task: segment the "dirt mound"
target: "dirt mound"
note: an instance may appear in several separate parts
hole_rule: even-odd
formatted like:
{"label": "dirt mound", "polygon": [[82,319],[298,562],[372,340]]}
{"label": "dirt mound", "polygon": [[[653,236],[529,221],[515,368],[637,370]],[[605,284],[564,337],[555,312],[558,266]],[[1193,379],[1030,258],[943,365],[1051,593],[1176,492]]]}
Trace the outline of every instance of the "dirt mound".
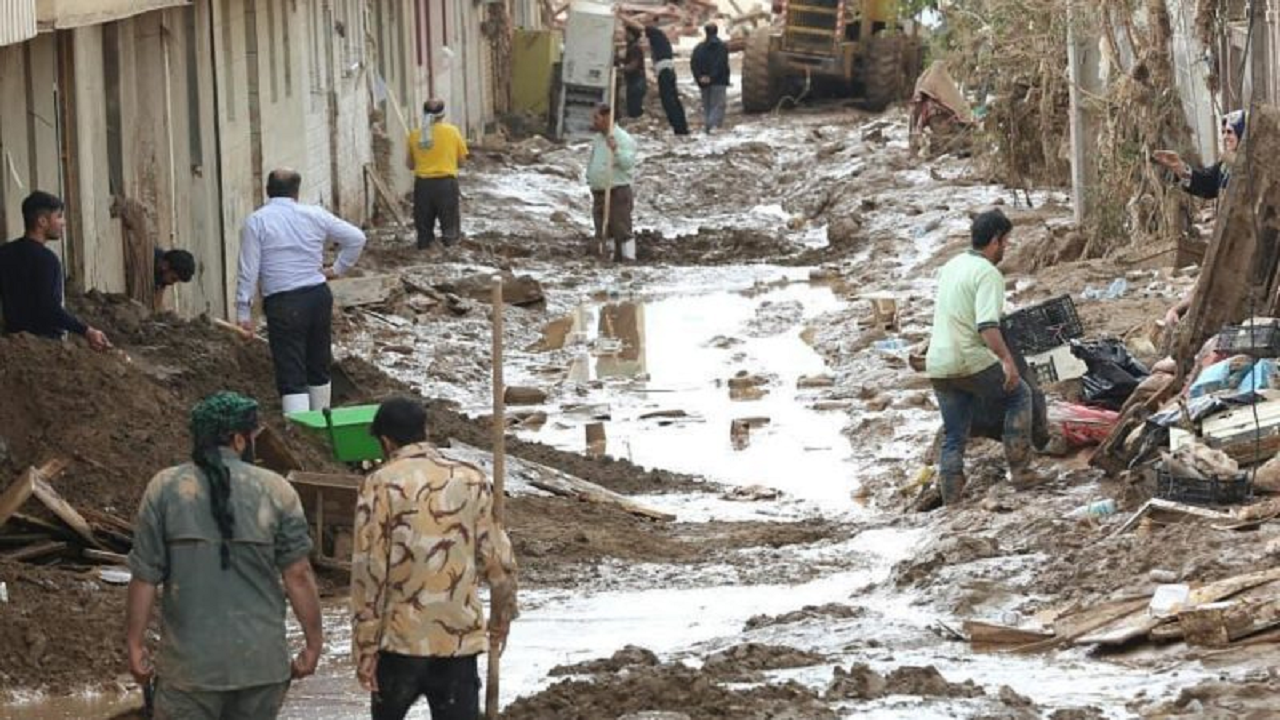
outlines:
{"label": "dirt mound", "polygon": [[745,689],[730,689],[714,682],[705,672],[676,664],[641,668],[627,674],[601,678],[597,681],[562,681],[537,694],[519,699],[501,713],[505,720],[599,720],[643,712],[660,711],[682,713],[694,720],[712,719],[753,720],[828,720],[837,717],[811,690],[795,682],[755,686]]}
{"label": "dirt mound", "polygon": [[0,337],[0,436],[9,450],[0,459],[0,479],[11,478],[26,468],[60,456],[71,462],[68,472],[54,485],[72,504],[131,517],[148,480],[159,470],[186,460],[191,449],[186,420],[191,406],[199,399],[218,390],[235,390],[260,400],[262,421],[276,429],[309,470],[337,469],[325,446],[316,438],[296,432],[285,433],[266,344],[237,341],[205,323],[166,320],[133,323],[130,304],[91,302],[81,309],[82,314],[107,332],[120,350],[97,354],[79,341],[55,342],[24,335]]}
{"label": "dirt mound", "polygon": [[799,252],[801,248],[783,237],[755,230],[731,228],[700,228],[697,233],[669,238],[659,231],[643,230],[636,234],[638,260],[642,262],[694,265],[732,264],[767,259],[773,261]]}
{"label": "dirt mound", "polygon": [[124,593],[100,583],[93,575],[81,575],[0,561],[0,581],[6,584],[10,602],[3,606],[3,619],[0,628],[0,688],[43,687],[54,693],[69,692],[90,676],[104,682],[126,671],[123,647]]}
{"label": "dirt mound", "polygon": [[748,618],[743,630],[750,630],[781,625],[803,622],[811,620],[850,619],[861,617],[865,615],[865,608],[834,603],[820,606],[806,606],[799,610],[775,616],[765,615],[758,615]]}
{"label": "dirt mound", "polygon": [[752,675],[761,671],[784,669],[817,665],[825,662],[825,657],[820,654],[784,646],[753,643],[744,643],[714,654],[706,659],[703,668],[707,672],[720,676],[739,678]]}
{"label": "dirt mound", "polygon": [[629,668],[638,667],[650,667],[660,665],[659,659],[654,653],[646,649],[631,645],[627,645],[609,658],[587,661],[570,665],[556,666],[547,675],[554,677],[570,675],[604,674],[617,673]]}
{"label": "dirt mound", "polygon": [[985,691],[971,681],[956,683],[948,682],[934,666],[919,667],[905,666],[895,669],[886,675],[882,675],[863,663],[854,664],[847,672],[838,666],[827,689],[827,699],[854,699],[873,700],[889,695],[907,695],[928,697],[971,698],[985,696]]}

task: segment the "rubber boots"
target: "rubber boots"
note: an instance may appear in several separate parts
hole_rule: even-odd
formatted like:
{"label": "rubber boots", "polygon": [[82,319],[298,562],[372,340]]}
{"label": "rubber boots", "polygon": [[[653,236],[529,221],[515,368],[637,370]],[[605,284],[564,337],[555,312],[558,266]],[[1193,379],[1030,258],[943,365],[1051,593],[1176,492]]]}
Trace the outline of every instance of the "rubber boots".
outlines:
{"label": "rubber boots", "polygon": [[962,497],[966,481],[963,475],[944,475],[939,475],[938,485],[942,500],[945,505],[952,505],[958,502]]}
{"label": "rubber boots", "polygon": [[321,386],[310,386],[308,389],[309,409],[313,411],[323,410],[330,407],[331,401],[331,384],[328,383]]}
{"label": "rubber boots", "polygon": [[308,394],[301,393],[285,395],[282,398],[282,409],[285,416],[298,412],[307,412],[310,408],[310,398]]}

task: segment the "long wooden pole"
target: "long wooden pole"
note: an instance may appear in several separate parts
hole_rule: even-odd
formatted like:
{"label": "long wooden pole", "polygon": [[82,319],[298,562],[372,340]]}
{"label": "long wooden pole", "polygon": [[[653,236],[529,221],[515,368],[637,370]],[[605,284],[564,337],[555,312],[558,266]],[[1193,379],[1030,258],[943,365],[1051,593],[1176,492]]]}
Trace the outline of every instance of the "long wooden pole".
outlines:
{"label": "long wooden pole", "polygon": [[[500,528],[504,525],[505,509],[505,407],[503,369],[503,313],[504,309],[502,277],[495,274],[493,283],[492,306],[493,328],[492,349],[493,397],[492,428],[493,478],[493,513],[495,525]],[[499,683],[502,643],[491,638],[489,649],[486,694],[486,719],[497,720],[499,712]]]}
{"label": "long wooden pole", "polygon": [[[606,187],[604,191],[604,199],[599,248],[601,256],[608,257],[609,226],[611,211],[611,201],[614,172],[615,156],[613,150],[606,145],[608,153],[608,170]],[[616,66],[612,66],[610,72],[609,95],[609,120],[606,140],[612,139],[616,114]]]}

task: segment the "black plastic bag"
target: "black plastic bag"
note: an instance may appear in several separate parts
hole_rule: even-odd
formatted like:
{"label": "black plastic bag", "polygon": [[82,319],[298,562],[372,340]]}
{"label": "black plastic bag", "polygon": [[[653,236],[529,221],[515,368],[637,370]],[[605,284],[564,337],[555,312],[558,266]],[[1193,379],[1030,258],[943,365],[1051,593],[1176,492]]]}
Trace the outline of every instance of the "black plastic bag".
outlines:
{"label": "black plastic bag", "polygon": [[1088,365],[1088,371],[1082,379],[1082,398],[1086,403],[1118,411],[1140,383],[1150,375],[1150,371],[1130,354],[1122,341],[1111,337],[1097,340],[1071,342],[1071,353]]}

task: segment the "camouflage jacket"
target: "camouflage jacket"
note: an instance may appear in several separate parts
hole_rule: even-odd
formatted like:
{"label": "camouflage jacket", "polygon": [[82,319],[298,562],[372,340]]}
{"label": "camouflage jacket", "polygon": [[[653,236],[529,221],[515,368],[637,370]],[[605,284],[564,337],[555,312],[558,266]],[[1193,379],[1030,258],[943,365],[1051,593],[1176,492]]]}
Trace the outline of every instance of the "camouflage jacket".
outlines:
{"label": "camouflage jacket", "polygon": [[477,592],[481,573],[491,586],[513,577],[516,569],[511,544],[503,528],[495,526],[492,515],[492,488],[483,472],[473,466],[447,459],[425,442],[400,448],[386,466],[369,476],[362,487],[356,511],[354,556],[352,566],[353,653],[356,661],[382,650],[412,656],[462,656],[478,654],[487,647],[485,615]]}

